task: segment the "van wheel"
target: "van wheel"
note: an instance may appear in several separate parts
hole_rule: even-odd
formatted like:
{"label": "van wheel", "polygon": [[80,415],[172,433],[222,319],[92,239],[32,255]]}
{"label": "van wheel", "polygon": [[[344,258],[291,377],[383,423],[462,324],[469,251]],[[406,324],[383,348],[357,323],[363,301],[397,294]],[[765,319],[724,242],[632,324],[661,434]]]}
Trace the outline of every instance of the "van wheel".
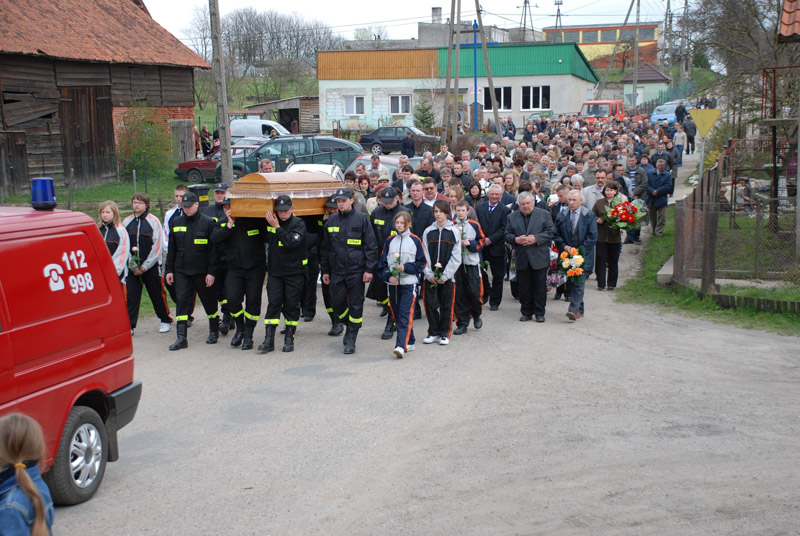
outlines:
{"label": "van wheel", "polygon": [[194,183],[198,183],[203,181],[203,176],[202,174],[199,170],[193,169],[188,172],[186,177],[188,181]]}
{"label": "van wheel", "polygon": [[91,408],[83,406],[74,406],[70,412],[66,422],[54,466],[43,476],[50,490],[54,503],[68,505],[81,503],[92,497],[98,488],[103,478],[107,461],[107,433],[105,425],[100,416]]}

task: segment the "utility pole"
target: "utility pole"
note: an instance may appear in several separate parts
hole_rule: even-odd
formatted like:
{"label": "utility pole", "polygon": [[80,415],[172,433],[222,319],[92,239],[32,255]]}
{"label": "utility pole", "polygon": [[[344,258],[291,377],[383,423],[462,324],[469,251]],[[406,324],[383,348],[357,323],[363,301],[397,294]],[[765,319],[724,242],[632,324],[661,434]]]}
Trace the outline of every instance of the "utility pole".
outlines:
{"label": "utility pole", "polygon": [[563,0],[555,0],[554,4],[556,5],[557,9],[555,25],[555,33],[558,37],[558,40],[555,42],[563,42],[562,29],[563,23],[562,25],[561,12],[561,7],[563,4]]}
{"label": "utility pole", "polygon": [[230,144],[227,100],[226,81],[221,34],[218,0],[209,0],[209,7],[213,56],[213,67],[216,86],[217,100],[218,132],[220,143],[222,181],[230,186],[233,182],[232,162]]}
{"label": "utility pole", "polygon": [[691,65],[689,60],[690,56],[688,52],[688,46],[687,37],[688,31],[687,27],[688,23],[688,0],[684,0],[684,7],[681,42],[682,42],[681,49],[681,69],[682,73],[681,80],[682,83],[688,82],[691,78]]}
{"label": "utility pole", "polygon": [[479,0],[475,0],[475,5],[477,14],[478,28],[480,33],[482,49],[484,58],[487,79],[489,87],[496,133],[500,135],[500,125],[497,100],[496,98],[489,60],[486,40],[484,28],[482,21],[481,10]]}
{"label": "utility pole", "polygon": [[633,96],[633,105],[634,109],[638,114],[638,79],[639,57],[638,49],[639,43],[640,17],[640,0],[636,0],[636,24],[634,46],[633,85],[632,90]]}
{"label": "utility pole", "polygon": [[450,124],[450,91],[453,55],[454,14],[456,10],[456,1],[460,2],[460,0],[451,0],[451,7],[449,24],[448,29],[448,57],[446,71],[446,84],[445,91],[444,114],[444,120],[443,124],[444,128],[442,139],[447,140],[447,130]]}
{"label": "utility pole", "polygon": [[605,88],[610,70],[615,62],[617,53],[621,42],[622,34],[626,27],[633,7],[637,0],[631,0],[631,3],[629,7],[624,21],[610,58],[603,76],[602,82],[595,88],[594,95],[595,98],[599,98]]}
{"label": "utility pole", "polygon": [[[530,4],[530,0],[524,0],[523,2],[521,19],[520,26],[522,29],[522,42],[526,42],[526,38],[525,36],[527,27],[527,23],[530,22],[530,24],[532,35],[532,41],[535,42],[536,41],[533,23],[532,14],[532,10]],[[538,5],[534,6],[538,8]]]}
{"label": "utility pole", "polygon": [[[452,124],[450,141],[449,146],[455,148],[459,116],[460,90],[459,84],[460,80],[460,60],[461,38],[461,0],[457,0],[457,8],[456,23],[457,27],[455,35],[456,36],[455,67],[454,115],[451,118]],[[449,129],[451,125],[447,125]]]}
{"label": "utility pole", "polygon": [[664,42],[666,51],[665,64],[667,74],[674,82],[674,77],[672,71],[672,43],[670,0],[667,0],[664,22],[665,33]]}

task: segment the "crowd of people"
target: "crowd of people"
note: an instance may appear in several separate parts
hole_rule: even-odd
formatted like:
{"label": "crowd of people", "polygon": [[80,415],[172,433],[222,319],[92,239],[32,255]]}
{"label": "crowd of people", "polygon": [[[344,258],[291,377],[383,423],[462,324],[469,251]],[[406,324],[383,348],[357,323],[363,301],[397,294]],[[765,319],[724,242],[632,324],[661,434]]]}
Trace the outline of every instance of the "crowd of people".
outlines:
{"label": "crowd of people", "polygon": [[[503,139],[454,154],[443,144],[437,154],[426,153],[415,169],[406,154],[399,156],[399,166],[390,172],[377,155],[344,175],[344,185],[325,201],[325,215],[296,217],[290,196],[280,196],[263,219],[232,217],[226,184],[213,187],[214,202],[201,209],[198,197],[181,184],[174,189],[175,203],[162,222],[150,212],[150,197],[138,192],[132,198],[133,213],[121,221],[117,205],[109,201],[100,208],[101,228],[125,286],[132,334],[137,324],[142,291],[147,290],[164,333],[176,323],[177,338],[169,350],[186,349],[197,296],[209,321],[208,345],[235,329],[230,345],[253,350],[256,325],[261,318],[266,330],[258,352],[272,352],[283,316],[283,352],[293,351],[300,318],[310,323],[316,315],[317,283],[321,281],[323,301],[331,322],[329,336],[343,336],[344,353],[354,353],[367,299],[380,305],[386,322],[381,339],[395,339],[394,353],[398,358],[415,349],[414,320],[421,318],[423,301],[428,326],[422,343],[448,345],[452,337],[482,327],[483,306],[495,312],[503,302],[504,280],[509,279],[511,293],[520,303],[520,321],[545,322],[548,290],[554,288],[553,298],[569,301],[566,317],[573,322],[584,316],[584,283],[594,274],[598,291],[617,287],[622,244],[641,244],[640,229],[632,228],[623,234],[606,218],[610,209],[628,200],[647,208],[652,236],[661,237],[666,223],[666,209],[684,153],[693,152],[695,130],[688,113],[675,124],[632,120],[597,119],[592,125],[574,115],[528,122],[521,137],[510,119],[502,124]],[[586,260],[580,277],[553,277],[560,252],[575,249]],[[175,321],[170,317],[165,288],[177,306]],[[265,158],[258,171],[273,173],[273,162]],[[264,312],[260,306],[265,278],[268,304]]]}

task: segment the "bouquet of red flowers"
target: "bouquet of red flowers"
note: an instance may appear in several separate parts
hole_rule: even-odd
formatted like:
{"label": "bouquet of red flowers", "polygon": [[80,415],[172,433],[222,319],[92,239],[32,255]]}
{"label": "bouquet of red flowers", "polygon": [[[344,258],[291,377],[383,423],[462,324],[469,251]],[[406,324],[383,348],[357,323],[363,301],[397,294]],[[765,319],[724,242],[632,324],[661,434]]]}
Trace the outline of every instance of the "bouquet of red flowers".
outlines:
{"label": "bouquet of red flowers", "polygon": [[617,199],[615,199],[610,206],[605,206],[605,216],[602,218],[611,231],[630,230],[637,230],[641,225],[641,220],[645,217],[644,203],[640,200],[622,202]]}

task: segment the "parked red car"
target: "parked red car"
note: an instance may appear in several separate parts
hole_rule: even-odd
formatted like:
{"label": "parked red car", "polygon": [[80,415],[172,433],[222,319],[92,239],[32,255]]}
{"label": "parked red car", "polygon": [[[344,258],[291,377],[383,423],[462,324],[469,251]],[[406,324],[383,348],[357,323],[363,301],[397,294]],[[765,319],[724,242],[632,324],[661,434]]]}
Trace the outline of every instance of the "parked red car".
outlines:
{"label": "parked red car", "polygon": [[[207,181],[215,182],[215,171],[220,158],[219,151],[204,158],[186,161],[179,163],[175,169],[175,173],[179,179],[186,181],[195,183]],[[231,149],[232,155],[247,155],[259,146],[249,145],[234,145]]]}

